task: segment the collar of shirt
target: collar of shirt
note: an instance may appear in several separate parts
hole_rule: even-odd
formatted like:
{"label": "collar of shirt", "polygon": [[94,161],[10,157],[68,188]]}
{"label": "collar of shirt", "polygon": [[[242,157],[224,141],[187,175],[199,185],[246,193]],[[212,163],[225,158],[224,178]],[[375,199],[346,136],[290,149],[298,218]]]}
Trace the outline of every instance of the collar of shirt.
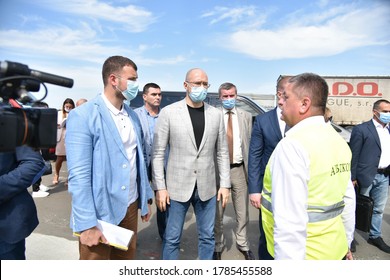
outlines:
{"label": "collar of shirt", "polygon": [[223,114],[225,115],[230,111],[234,114],[232,115],[237,115],[237,111],[235,106],[233,109],[229,110],[228,110],[223,107],[222,106],[223,110]]}
{"label": "collar of shirt", "polygon": [[307,125],[315,124],[322,125],[320,124],[325,124],[325,121],[323,116],[312,116],[300,121],[300,122],[296,124],[286,132],[286,136],[287,135],[291,132],[289,131],[293,131],[298,128],[303,127]]}
{"label": "collar of shirt", "polygon": [[128,116],[128,114],[126,110],[125,111],[123,103],[122,106],[121,110],[118,110],[107,98],[103,93],[102,95],[103,101],[104,101],[108,109],[113,115],[118,116],[120,114],[127,116]]}
{"label": "collar of shirt", "polygon": [[157,118],[158,117],[160,112],[160,108],[159,107],[158,113],[154,116],[152,116],[148,110],[147,110],[145,106],[142,107],[148,117],[153,118]]}
{"label": "collar of shirt", "polygon": [[284,137],[285,133],[286,124],[281,118],[281,110],[279,106],[278,105],[276,109],[277,117],[278,122],[282,137]]}
{"label": "collar of shirt", "polygon": [[376,120],[377,119],[372,118],[373,123],[376,128],[388,129],[389,125],[390,125],[389,123],[387,124],[383,127],[383,125]]}

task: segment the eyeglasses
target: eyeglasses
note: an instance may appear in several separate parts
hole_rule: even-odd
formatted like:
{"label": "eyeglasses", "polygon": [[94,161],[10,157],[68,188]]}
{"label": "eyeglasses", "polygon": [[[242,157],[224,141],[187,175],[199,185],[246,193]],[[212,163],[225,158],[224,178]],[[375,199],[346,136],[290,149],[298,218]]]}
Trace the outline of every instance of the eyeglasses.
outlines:
{"label": "eyeglasses", "polygon": [[205,82],[192,82],[186,81],[186,83],[194,85],[197,87],[203,86],[204,88],[208,89],[211,85],[209,83]]}

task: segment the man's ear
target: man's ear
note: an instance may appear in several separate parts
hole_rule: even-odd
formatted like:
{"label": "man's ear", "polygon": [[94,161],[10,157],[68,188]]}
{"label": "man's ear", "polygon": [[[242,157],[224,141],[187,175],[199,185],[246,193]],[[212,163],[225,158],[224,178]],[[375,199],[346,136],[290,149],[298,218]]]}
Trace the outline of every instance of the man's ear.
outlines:
{"label": "man's ear", "polygon": [[311,99],[308,97],[303,97],[303,99],[301,101],[300,110],[299,110],[301,114],[306,114],[309,109],[310,109],[311,105]]}
{"label": "man's ear", "polygon": [[110,74],[109,78],[108,76],[108,81],[111,85],[115,87],[118,86],[117,78],[114,74]]}

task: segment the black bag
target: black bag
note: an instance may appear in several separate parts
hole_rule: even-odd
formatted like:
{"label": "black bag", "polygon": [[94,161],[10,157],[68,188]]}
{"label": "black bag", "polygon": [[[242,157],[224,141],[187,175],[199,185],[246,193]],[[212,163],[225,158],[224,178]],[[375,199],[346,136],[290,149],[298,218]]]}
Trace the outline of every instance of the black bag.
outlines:
{"label": "black bag", "polygon": [[42,176],[47,175],[53,174],[52,173],[52,166],[50,160],[46,160],[45,163],[46,170],[45,171],[42,175]]}
{"label": "black bag", "polygon": [[357,193],[356,196],[356,202],[355,223],[355,228],[365,232],[369,232],[370,231],[372,216],[373,214],[374,202],[372,198]]}

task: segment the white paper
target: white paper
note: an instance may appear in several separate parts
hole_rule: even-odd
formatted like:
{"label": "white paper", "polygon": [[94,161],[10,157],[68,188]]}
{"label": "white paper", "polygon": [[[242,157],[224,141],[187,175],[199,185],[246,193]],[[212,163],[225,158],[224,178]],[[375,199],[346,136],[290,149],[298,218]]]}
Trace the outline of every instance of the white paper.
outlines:
{"label": "white paper", "polygon": [[[104,221],[98,219],[98,223],[96,227],[102,232],[109,244],[110,245],[119,249],[127,251],[128,249],[129,244],[135,232]],[[80,234],[78,233],[74,233],[75,236],[80,236]]]}

